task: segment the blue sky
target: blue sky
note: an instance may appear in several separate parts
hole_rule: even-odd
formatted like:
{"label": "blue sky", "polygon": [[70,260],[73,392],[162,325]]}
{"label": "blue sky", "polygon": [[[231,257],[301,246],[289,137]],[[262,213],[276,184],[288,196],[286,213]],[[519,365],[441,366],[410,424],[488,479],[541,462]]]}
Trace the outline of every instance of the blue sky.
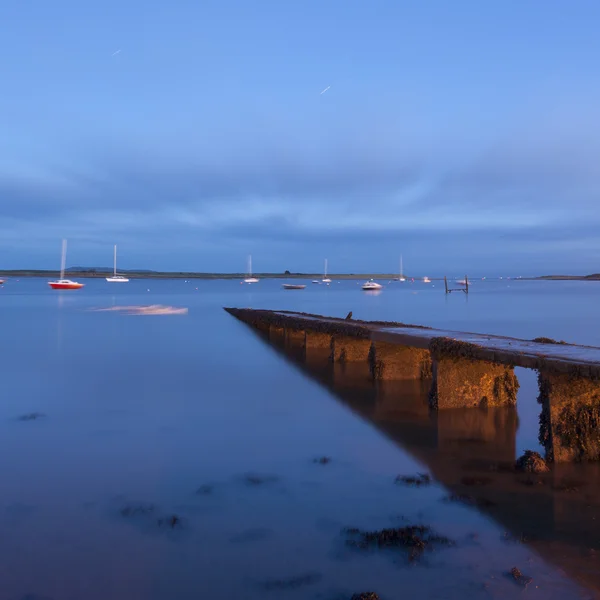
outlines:
{"label": "blue sky", "polygon": [[250,252],[256,271],[319,271],[326,256],[332,272],[396,271],[401,252],[408,274],[524,274],[600,271],[600,166],[600,78],[598,74],[600,1],[466,1],[242,0],[158,1],[3,0],[0,11],[0,268],[57,268],[62,236],[69,239],[68,265],[110,265],[113,243],[118,243],[121,267],[210,271],[241,271]]}

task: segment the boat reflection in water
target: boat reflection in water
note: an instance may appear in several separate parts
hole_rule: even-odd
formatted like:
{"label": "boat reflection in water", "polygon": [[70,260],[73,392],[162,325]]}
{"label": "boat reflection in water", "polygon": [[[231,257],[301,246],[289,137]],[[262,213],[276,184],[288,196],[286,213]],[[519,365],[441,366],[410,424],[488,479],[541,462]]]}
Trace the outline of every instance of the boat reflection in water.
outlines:
{"label": "boat reflection in water", "polygon": [[329,361],[329,349],[311,350],[307,356],[300,338],[272,338],[256,332],[263,340],[276,348],[306,374],[327,388],[337,400],[364,419],[370,422],[402,449],[427,466],[432,477],[447,488],[449,497],[464,502],[494,520],[505,529],[506,540],[523,543],[587,588],[600,592],[600,464],[556,464],[548,474],[538,475],[514,472],[518,415],[515,408],[477,409],[457,409],[435,412],[429,410],[427,399],[429,382],[416,381],[371,383],[367,363],[334,364]]}

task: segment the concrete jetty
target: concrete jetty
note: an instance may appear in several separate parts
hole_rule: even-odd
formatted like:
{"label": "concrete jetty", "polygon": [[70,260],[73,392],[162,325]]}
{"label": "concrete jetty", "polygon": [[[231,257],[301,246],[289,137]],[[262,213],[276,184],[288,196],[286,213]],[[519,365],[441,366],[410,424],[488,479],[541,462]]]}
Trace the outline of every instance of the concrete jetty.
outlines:
{"label": "concrete jetty", "polygon": [[330,362],[346,364],[356,362],[368,363],[373,382],[398,381],[430,381],[429,401],[431,410],[442,411],[455,408],[489,408],[515,405],[519,385],[513,368],[522,367],[537,370],[540,390],[538,401],[542,406],[540,421],[540,441],[545,446],[548,459],[558,462],[600,460],[600,348],[567,344],[547,339],[528,340],[490,335],[450,331],[400,323],[350,320],[296,312],[231,308],[225,308],[227,312],[266,335],[272,341],[300,349],[308,357],[314,353],[327,355]]}

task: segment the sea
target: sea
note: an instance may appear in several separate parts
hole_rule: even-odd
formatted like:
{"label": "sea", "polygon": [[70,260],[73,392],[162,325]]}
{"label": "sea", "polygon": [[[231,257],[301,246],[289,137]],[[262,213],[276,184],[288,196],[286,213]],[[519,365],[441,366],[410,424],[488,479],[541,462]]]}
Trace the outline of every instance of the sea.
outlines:
{"label": "sea", "polygon": [[[347,280],[317,285],[307,281],[305,290],[282,290],[282,280],[263,280],[250,286],[237,280],[133,279],[124,285],[86,278],[83,290],[54,292],[43,278],[8,279],[0,292],[0,600],[26,600],[350,599],[356,594],[372,592],[382,599],[597,598],[600,591],[600,480],[596,465],[558,467],[548,483],[502,471],[527,449],[544,453],[538,442],[537,376],[531,371],[516,369],[520,384],[517,412],[508,409],[429,412],[425,387],[410,384],[373,386],[360,365],[341,368],[324,360],[306,361],[296,350],[277,346],[225,312],[224,307],[281,309],[368,320],[383,320],[530,339],[541,336],[600,347],[600,283],[573,281],[476,280],[468,293],[445,294],[443,283],[384,281],[381,293],[361,292],[360,281]],[[141,315],[99,309],[158,304],[189,309],[185,315]]]}

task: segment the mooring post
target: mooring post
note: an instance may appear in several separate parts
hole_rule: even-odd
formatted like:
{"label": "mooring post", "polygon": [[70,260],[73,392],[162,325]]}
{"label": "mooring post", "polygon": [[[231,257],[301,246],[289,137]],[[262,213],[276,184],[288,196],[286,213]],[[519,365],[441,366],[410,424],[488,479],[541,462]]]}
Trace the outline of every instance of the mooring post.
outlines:
{"label": "mooring post", "polygon": [[469,276],[465,275],[465,293],[468,294],[469,292],[469,282],[468,277]]}
{"label": "mooring post", "polygon": [[444,276],[445,289],[445,293],[448,294],[449,292],[448,287],[447,278],[448,277]]}

